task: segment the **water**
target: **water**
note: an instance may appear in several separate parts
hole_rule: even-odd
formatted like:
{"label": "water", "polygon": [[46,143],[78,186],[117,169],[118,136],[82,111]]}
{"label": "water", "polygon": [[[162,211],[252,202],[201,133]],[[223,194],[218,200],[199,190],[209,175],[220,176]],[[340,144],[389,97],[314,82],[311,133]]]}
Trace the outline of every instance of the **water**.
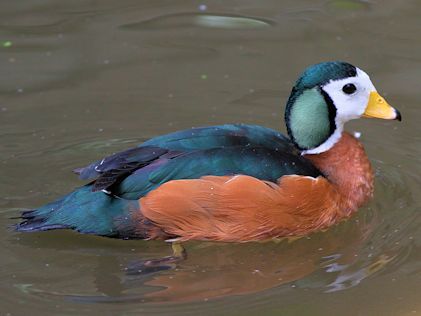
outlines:
{"label": "water", "polygon": [[[420,105],[421,43],[419,39],[421,6],[420,2],[334,0],[330,1],[151,1],[58,1],[34,0],[1,2],[0,7],[0,160],[1,167],[0,236],[0,315],[95,315],[99,313],[106,315],[198,315],[256,315],[326,315],[409,315],[420,313],[421,269],[420,161],[421,149]],[[274,243],[226,244],[193,242],[185,244],[190,257],[172,269],[147,276],[127,276],[125,270],[132,262],[169,255],[170,249],[164,242],[120,241],[62,231],[33,234],[18,234],[9,229],[19,209],[38,206],[82,184],[70,171],[106,154],[132,146],[152,136],[190,127],[235,122],[253,123],[284,130],[282,118],[285,101],[298,74],[309,64],[332,59],[348,60],[366,70],[386,99],[403,113],[403,123],[368,120],[361,120],[347,125],[348,131],[359,131],[376,171],[376,192],[374,200],[351,219],[328,230],[295,241]]]}

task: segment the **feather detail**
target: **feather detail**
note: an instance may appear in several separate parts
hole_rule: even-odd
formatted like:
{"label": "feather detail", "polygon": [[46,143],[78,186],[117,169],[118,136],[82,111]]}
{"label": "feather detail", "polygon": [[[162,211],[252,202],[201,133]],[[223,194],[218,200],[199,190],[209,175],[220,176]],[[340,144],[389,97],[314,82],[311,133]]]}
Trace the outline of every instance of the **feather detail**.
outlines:
{"label": "feather detail", "polygon": [[374,174],[369,160],[361,143],[354,137],[344,132],[339,142],[330,150],[321,154],[305,155],[304,157],[310,160],[329,180],[337,189],[343,198],[348,204],[347,208],[352,212],[365,203],[373,196],[374,188]]}
{"label": "feather detail", "polygon": [[169,181],[139,200],[143,215],[169,235],[178,236],[180,241],[193,239],[227,241],[247,241],[289,236],[300,236],[326,228],[349,216],[372,195],[373,177],[370,165],[361,144],[350,135],[344,134],[340,141],[322,158],[317,157],[314,162],[327,177],[320,176],[316,178],[307,176],[289,175],[281,177],[277,183],[261,180],[247,175],[225,176],[206,176],[199,179]]}
{"label": "feather detail", "polygon": [[244,175],[239,175],[233,177],[225,176],[221,177],[209,176],[196,180],[184,180],[170,181],[140,200],[143,215],[154,223],[168,234],[178,236],[183,240],[194,239],[228,241],[242,241],[259,240],[282,236],[292,236],[303,235],[316,230],[326,228],[344,216],[338,207],[340,197],[335,188],[323,177],[316,178],[297,176],[285,176],[281,178],[279,185]]}

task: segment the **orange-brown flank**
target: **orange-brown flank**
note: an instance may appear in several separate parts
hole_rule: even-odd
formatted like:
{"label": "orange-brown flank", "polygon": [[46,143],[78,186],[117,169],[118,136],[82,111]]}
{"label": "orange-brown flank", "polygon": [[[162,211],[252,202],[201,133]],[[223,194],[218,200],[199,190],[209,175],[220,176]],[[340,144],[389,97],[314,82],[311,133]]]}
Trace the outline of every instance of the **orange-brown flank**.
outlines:
{"label": "orange-brown flank", "polygon": [[153,223],[169,236],[175,236],[180,241],[193,239],[202,240],[235,241],[239,242],[289,236],[301,236],[317,230],[324,229],[349,216],[373,195],[373,172],[362,145],[351,135],[344,133],[338,143],[327,152],[315,155],[305,155],[326,177],[316,178],[292,175],[282,177],[275,183],[260,180],[246,175],[228,176],[206,176],[199,179],[175,180],[166,183],[139,200],[142,215]]}

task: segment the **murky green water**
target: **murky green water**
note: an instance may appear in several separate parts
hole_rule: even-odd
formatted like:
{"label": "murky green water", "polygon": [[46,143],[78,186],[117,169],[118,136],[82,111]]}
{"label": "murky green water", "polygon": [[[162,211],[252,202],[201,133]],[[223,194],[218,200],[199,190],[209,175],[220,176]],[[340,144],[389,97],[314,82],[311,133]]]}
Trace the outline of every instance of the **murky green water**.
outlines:
{"label": "murky green water", "polygon": [[[421,313],[421,213],[420,176],[421,134],[421,39],[421,3],[417,1],[251,1],[137,1],[88,0],[66,1],[29,0],[0,2],[0,228],[0,315],[152,315],[350,315],[409,315]],[[350,220],[331,229],[290,243],[213,244],[196,242],[187,244],[189,258],[174,269],[147,276],[127,276],[124,268],[141,259],[161,257],[170,253],[169,246],[161,242],[122,241],[57,231],[37,234],[18,234],[8,228],[21,208],[38,206],[82,184],[70,171],[106,154],[134,145],[152,136],[188,127],[234,122],[255,123],[283,130],[283,106],[296,76],[308,64],[333,59],[347,60],[369,72],[377,87],[403,114],[403,123],[363,120],[348,125],[348,131],[360,131],[377,175],[375,199]]]}

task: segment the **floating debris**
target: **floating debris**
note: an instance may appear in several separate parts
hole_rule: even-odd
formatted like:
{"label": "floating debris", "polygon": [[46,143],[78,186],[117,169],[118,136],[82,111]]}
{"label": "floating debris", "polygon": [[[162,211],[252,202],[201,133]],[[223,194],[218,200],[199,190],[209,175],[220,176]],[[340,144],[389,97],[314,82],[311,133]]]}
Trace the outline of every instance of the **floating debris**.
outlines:
{"label": "floating debris", "polygon": [[12,46],[13,45],[12,41],[4,41],[3,40],[2,45],[4,48],[8,48]]}

